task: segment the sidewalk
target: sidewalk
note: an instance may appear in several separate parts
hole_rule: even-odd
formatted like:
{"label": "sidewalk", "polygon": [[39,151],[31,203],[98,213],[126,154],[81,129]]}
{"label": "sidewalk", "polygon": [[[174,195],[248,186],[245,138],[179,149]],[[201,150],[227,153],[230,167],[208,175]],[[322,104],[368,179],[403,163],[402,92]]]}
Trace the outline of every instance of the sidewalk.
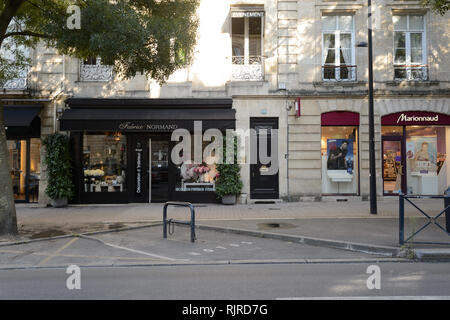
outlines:
{"label": "sidewalk", "polygon": [[[226,206],[218,204],[195,204],[197,225],[224,231],[263,237],[269,234],[285,235],[287,240],[298,239],[302,241],[323,240],[315,244],[327,246],[327,240],[344,248],[356,244],[362,244],[374,247],[399,248],[398,209],[398,200],[393,198],[378,202],[378,215],[369,214],[369,202],[356,201],[342,202],[307,202]],[[129,204],[127,205],[86,205],[70,206],[62,209],[37,207],[32,205],[17,205],[17,217],[22,239],[44,237],[83,232],[114,229],[152,223],[161,222],[163,204]],[[405,204],[405,237],[416,231],[428,221],[420,212],[409,204]],[[430,225],[412,240],[416,242],[450,243],[450,237],[434,225]],[[421,199],[413,201],[432,217],[443,211],[443,201],[435,199]],[[181,220],[189,220],[189,210],[185,208],[169,208],[169,217]],[[450,245],[422,244],[412,246],[416,249],[431,249],[450,253]],[[438,221],[445,229],[445,219],[443,214]]]}

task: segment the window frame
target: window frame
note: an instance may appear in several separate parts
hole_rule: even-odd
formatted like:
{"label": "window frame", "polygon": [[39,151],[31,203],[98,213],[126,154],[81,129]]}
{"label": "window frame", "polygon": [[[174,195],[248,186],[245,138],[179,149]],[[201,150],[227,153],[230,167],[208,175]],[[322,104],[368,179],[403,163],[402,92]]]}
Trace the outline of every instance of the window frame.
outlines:
{"label": "window frame", "polygon": [[[344,81],[351,82],[356,81],[356,61],[355,38],[355,14],[329,14],[321,16],[321,24],[324,16],[335,17],[335,29],[324,29],[322,23],[321,30],[321,40],[322,54],[321,58],[322,76],[322,81],[327,82],[339,82]],[[341,79],[340,47],[341,43],[341,34],[351,34],[351,59],[350,64],[344,65],[350,68],[349,73],[349,78],[345,79]],[[325,55],[324,37],[326,34],[330,34],[334,35],[335,39],[335,60],[334,64],[335,70],[335,77],[332,79],[325,79],[325,66],[333,66],[333,64],[326,64],[325,61],[327,52]],[[342,16],[350,16],[352,19],[352,26],[351,30],[340,30],[339,19]]]}
{"label": "window frame", "polygon": [[[256,64],[254,63],[250,63],[250,57],[251,57],[249,53],[250,49],[250,28],[249,30],[250,23],[249,18],[259,18],[261,22],[261,45],[260,43],[261,50],[259,64],[263,65],[264,42],[264,30],[265,26],[264,21],[265,13],[260,16],[252,17],[244,14],[242,17],[231,17],[230,25],[231,43],[231,47],[232,65],[233,63],[233,57],[244,57],[244,63],[240,65],[245,65]],[[244,18],[244,56],[235,56],[233,50],[233,20],[239,18]]]}
{"label": "window frame", "polygon": [[[427,50],[427,38],[426,33],[427,19],[426,14],[421,14],[408,13],[404,14],[394,14],[392,19],[393,27],[393,58],[394,80],[397,81],[428,81],[428,74],[427,70],[428,68],[427,61],[428,57]],[[422,33],[422,60],[420,65],[412,64],[411,45],[411,34],[416,33]],[[397,32],[405,34],[405,64],[399,64],[395,62],[396,45],[395,36]],[[417,29],[410,29],[410,16],[419,16],[423,17],[423,27],[421,30]],[[394,25],[394,17],[398,16],[406,16],[406,29],[397,29]],[[395,70],[403,67],[406,72],[406,78],[400,78],[396,77]],[[418,78],[412,78],[412,69],[422,68],[422,76]]]}

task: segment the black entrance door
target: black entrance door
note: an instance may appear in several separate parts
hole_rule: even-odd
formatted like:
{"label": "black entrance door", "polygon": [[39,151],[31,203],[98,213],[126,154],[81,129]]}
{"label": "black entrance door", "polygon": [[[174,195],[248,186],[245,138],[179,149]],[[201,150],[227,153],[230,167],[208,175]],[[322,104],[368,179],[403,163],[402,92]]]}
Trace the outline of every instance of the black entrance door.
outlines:
{"label": "black entrance door", "polygon": [[153,135],[134,135],[131,144],[131,160],[132,164],[130,174],[132,178],[131,188],[132,192],[131,198],[133,202],[143,203],[154,202],[163,202],[168,200],[168,193],[169,187],[168,174],[169,144],[170,136],[157,134]]}
{"label": "black entrance door", "polygon": [[259,146],[260,146],[260,136],[261,130],[267,130],[267,157],[278,156],[278,150],[271,150],[271,140],[275,137],[272,130],[278,129],[278,118],[250,118],[250,128],[254,129],[255,137],[251,139],[251,143],[257,143],[256,148],[252,147],[251,150],[257,150],[256,160],[257,159],[256,163],[250,165],[250,195],[252,199],[279,199],[279,172],[277,169],[276,174],[268,175],[263,174],[273,163],[263,164],[261,163]]}

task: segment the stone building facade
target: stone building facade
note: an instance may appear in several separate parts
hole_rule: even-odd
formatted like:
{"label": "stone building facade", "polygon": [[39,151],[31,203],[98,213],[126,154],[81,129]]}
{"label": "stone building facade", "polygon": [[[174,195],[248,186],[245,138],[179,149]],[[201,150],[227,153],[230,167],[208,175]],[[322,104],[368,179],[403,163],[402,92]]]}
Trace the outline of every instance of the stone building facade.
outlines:
{"label": "stone building facade", "polygon": [[[176,72],[163,86],[141,75],[129,80],[121,80],[97,59],[86,61],[60,55],[51,48],[39,47],[32,51],[33,66],[29,73],[26,91],[4,90],[2,97],[9,93],[9,104],[23,104],[24,99],[32,99],[43,107],[39,114],[41,123],[40,137],[59,130],[68,109],[106,108],[118,102],[133,109],[152,108],[160,109],[170,101],[177,111],[181,105],[197,109],[196,105],[212,105],[213,109],[229,103],[235,114],[235,129],[271,128],[278,129],[278,174],[274,178],[258,180],[261,166],[243,165],[241,171],[244,187],[243,192],[250,201],[282,199],[312,201],[342,198],[368,199],[369,191],[368,64],[367,49],[356,45],[367,40],[367,4],[361,0],[330,1],[326,0],[202,0],[198,12],[200,19],[195,59],[192,65]],[[441,193],[450,185],[449,153],[450,149],[450,50],[450,15],[436,15],[416,1],[382,0],[374,5],[373,41],[375,96],[375,141],[377,172],[377,192],[380,197],[394,195],[399,191],[422,194]],[[41,164],[39,202],[46,203],[45,188],[45,168]],[[420,153],[419,144],[429,144],[429,158],[416,160],[414,153]],[[340,164],[329,157],[342,149],[345,154]],[[398,113],[398,117],[409,117],[411,121],[393,121],[389,116]],[[63,131],[73,134],[69,126],[65,126]],[[86,192],[88,186],[79,186]]]}

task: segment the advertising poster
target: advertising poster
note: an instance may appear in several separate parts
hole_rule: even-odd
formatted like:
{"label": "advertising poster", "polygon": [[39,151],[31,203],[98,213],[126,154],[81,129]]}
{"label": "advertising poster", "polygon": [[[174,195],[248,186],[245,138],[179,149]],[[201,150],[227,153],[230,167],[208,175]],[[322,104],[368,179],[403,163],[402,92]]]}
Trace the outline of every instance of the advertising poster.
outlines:
{"label": "advertising poster", "polygon": [[415,137],[414,136],[407,139],[406,147],[407,157],[411,167],[411,172],[417,172],[423,174],[427,174],[431,172],[436,172],[437,168],[436,164],[437,158],[437,137],[423,137],[419,136]]}
{"label": "advertising poster", "polygon": [[350,139],[327,139],[327,153],[328,157],[327,162],[327,170],[345,170],[352,175],[353,171],[353,164],[354,158],[353,143],[354,141]]}

